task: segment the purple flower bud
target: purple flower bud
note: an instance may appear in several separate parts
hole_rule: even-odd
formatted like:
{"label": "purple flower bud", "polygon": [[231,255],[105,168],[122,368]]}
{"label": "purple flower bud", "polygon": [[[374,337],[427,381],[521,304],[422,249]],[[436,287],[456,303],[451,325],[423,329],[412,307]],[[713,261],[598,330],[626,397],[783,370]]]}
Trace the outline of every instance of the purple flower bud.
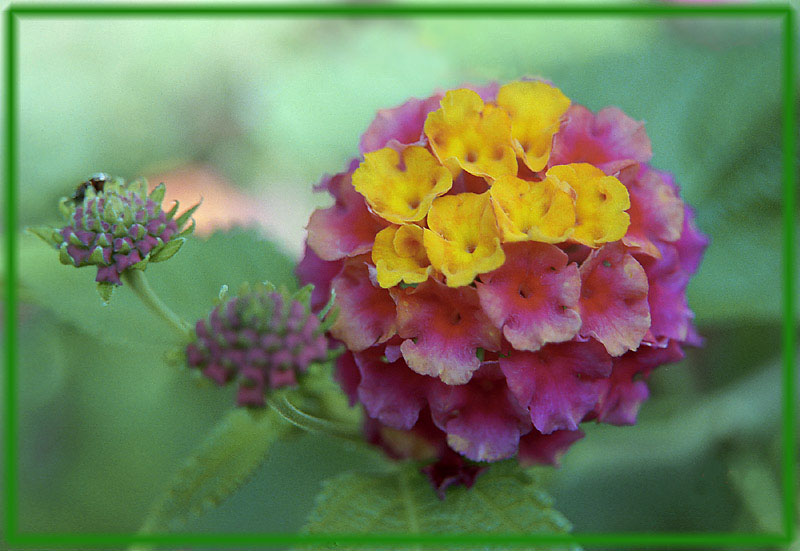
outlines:
{"label": "purple flower bud", "polygon": [[188,364],[194,367],[198,367],[203,360],[204,356],[200,351],[197,346],[193,343],[188,346],[186,351]]}
{"label": "purple flower bud", "polygon": [[[143,179],[128,183],[103,173],[95,175],[80,185],[72,197],[62,199],[60,207],[68,223],[57,231],[32,228],[33,232],[61,251],[61,261],[79,267],[91,265],[98,266],[96,282],[121,285],[120,277],[124,271],[143,262],[156,262],[165,260],[177,251],[183,239],[191,230],[181,231],[176,220],[168,219],[161,207],[164,187],[162,183],[148,195],[147,183]],[[181,225],[187,223],[196,206],[180,217]],[[182,239],[165,250],[167,243],[178,238]]]}
{"label": "purple flower bud", "polygon": [[230,376],[229,371],[224,368],[221,363],[213,363],[206,366],[203,370],[203,374],[211,379],[219,385],[223,385],[230,380]]}
{"label": "purple flower bud", "polygon": [[311,312],[308,302],[309,295],[300,293],[292,297],[276,292],[268,283],[252,286],[244,286],[238,295],[227,299],[212,310],[206,319],[198,321],[195,327],[196,339],[186,347],[187,365],[200,371],[221,386],[235,379],[239,386],[237,401],[239,405],[251,407],[264,407],[264,395],[272,388],[295,385],[300,375],[306,372],[311,364],[328,359],[328,341],[324,334],[318,317]]}

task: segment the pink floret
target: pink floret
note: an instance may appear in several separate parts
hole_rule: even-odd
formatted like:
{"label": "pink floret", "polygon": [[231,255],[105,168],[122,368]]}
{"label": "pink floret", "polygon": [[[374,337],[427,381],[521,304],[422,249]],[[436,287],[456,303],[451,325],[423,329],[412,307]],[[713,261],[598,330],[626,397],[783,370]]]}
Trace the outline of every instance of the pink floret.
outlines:
{"label": "pink floret", "polygon": [[607,164],[617,161],[630,160],[641,162],[648,162],[652,156],[651,144],[644,128],[644,123],[636,121],[617,108],[613,107],[606,108],[594,113],[581,105],[575,104],[568,109],[558,133],[554,137],[549,166],[583,162],[592,164],[603,170]]}

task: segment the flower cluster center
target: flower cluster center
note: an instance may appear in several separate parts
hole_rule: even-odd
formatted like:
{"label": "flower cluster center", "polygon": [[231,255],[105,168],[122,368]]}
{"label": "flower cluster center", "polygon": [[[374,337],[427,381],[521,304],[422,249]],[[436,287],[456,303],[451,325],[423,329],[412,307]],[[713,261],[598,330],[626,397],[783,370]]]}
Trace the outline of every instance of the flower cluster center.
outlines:
{"label": "flower cluster center", "polygon": [[416,285],[432,277],[443,280],[450,288],[470,285],[479,274],[493,271],[505,263],[504,243],[532,241],[554,244],[570,241],[594,248],[623,238],[630,224],[630,198],[626,187],[615,177],[586,162],[548,166],[553,139],[571,102],[559,89],[540,81],[520,81],[501,86],[495,102],[486,102],[475,92],[466,88],[446,92],[438,109],[428,114],[424,126],[425,145],[392,145],[367,154],[352,176],[352,185],[365,199],[371,211],[389,225],[376,234],[371,253],[380,287],[389,288],[402,283]]}

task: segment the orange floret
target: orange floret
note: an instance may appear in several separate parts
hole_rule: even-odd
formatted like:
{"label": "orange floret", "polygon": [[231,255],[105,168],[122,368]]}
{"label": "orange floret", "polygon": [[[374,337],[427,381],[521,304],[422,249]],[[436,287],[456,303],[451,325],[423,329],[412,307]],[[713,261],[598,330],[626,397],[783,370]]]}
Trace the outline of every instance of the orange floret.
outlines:
{"label": "orange floret", "polygon": [[491,199],[504,242],[535,241],[550,243],[564,242],[572,233],[575,222],[575,192],[566,184],[552,177],[540,182],[531,182],[512,176],[505,176],[495,181],[490,191]]}
{"label": "orange floret", "polygon": [[500,88],[496,103],[511,116],[513,144],[518,155],[533,172],[541,171],[546,165],[550,155],[553,137],[559,131],[560,119],[569,107],[571,102],[559,89],[540,81],[520,81],[507,84]]}
{"label": "orange floret", "polygon": [[616,177],[606,175],[601,170],[587,163],[576,163],[572,164],[554,166],[547,171],[547,178],[567,184],[576,191],[576,224],[571,238],[585,245],[596,248],[605,243],[619,240],[625,235],[630,223],[630,217],[625,211],[630,208],[630,199],[627,189]]}
{"label": "orange floret", "polygon": [[456,287],[468,285],[473,281],[476,275],[494,270],[504,263],[505,255],[500,244],[500,235],[488,192],[482,194],[464,193],[437,198],[430,209],[427,221],[429,229],[424,230],[423,242],[432,266],[446,276],[446,282],[449,287]]}
{"label": "orange floret", "polygon": [[432,270],[423,245],[423,229],[417,225],[390,226],[379,232],[376,236],[372,252],[372,259],[377,269],[377,281],[381,287],[388,288],[398,285],[401,281],[410,284],[416,284],[425,281],[429,276]]}
{"label": "orange floret", "polygon": [[506,174],[517,174],[516,156],[512,144],[511,122],[507,113],[493,105],[486,105],[476,92],[466,89],[460,89],[447,92],[441,102],[441,108],[429,114],[425,122],[424,131],[430,142],[432,149],[441,162],[450,167],[453,163],[473,175],[497,178]]}
{"label": "orange floret", "polygon": [[401,165],[399,153],[391,148],[384,148],[377,151],[365,154],[365,159],[353,174],[352,181],[355,188],[365,199],[374,212],[389,222],[400,224],[422,220],[426,215],[434,198],[447,192],[452,187],[452,177],[449,171],[438,163],[434,157],[423,147],[411,146],[403,149]]}

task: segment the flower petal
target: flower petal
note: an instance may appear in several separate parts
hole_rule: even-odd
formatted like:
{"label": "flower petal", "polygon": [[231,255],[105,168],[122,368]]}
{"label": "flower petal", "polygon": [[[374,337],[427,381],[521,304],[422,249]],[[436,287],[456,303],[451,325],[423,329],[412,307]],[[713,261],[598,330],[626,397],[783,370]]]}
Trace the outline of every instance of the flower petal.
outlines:
{"label": "flower petal", "polygon": [[340,271],[344,261],[323,261],[306,243],[304,256],[297,266],[295,272],[299,280],[302,285],[313,284],[314,286],[311,297],[311,307],[313,312],[319,312],[328,301],[330,297],[331,281]]}
{"label": "flower petal", "polygon": [[360,375],[353,353],[346,349],[336,360],[336,367],[333,378],[337,381],[348,398],[348,402],[351,407],[357,402],[357,389],[361,379]]}
{"label": "flower petal", "polygon": [[447,192],[452,187],[452,177],[450,171],[439,163],[424,147],[410,146],[402,150],[402,163],[399,153],[392,148],[384,148],[377,151],[365,154],[365,159],[352,175],[352,182],[357,192],[363,195],[374,212],[386,220],[396,224],[420,221],[426,216],[434,198]]}
{"label": "flower petal", "polygon": [[609,378],[602,381],[603,390],[597,407],[598,421],[618,425],[635,425],[637,415],[642,402],[648,398],[649,394],[647,383],[636,376],[647,376],[653,368],[663,364],[678,361],[683,357],[683,353],[678,345],[673,342],[666,348],[643,348],[638,351],[629,353],[619,358],[615,358],[612,372]]}
{"label": "flower petal", "polygon": [[498,224],[501,230],[504,242],[511,242],[532,240],[547,243],[559,243],[564,241],[572,234],[575,223],[575,192],[570,186],[555,178],[550,178],[537,182],[528,181],[512,176],[504,176],[497,179],[489,190]]}
{"label": "flower petal", "polygon": [[684,221],[681,233],[681,237],[674,243],[677,249],[680,261],[683,268],[688,274],[693,274],[697,271],[702,260],[703,254],[709,243],[709,238],[700,232],[696,226],[694,212],[687,204],[684,208]]}
{"label": "flower petal", "polygon": [[481,309],[475,289],[468,287],[452,289],[434,280],[428,280],[415,288],[391,289],[392,295],[397,305],[398,334],[405,339],[401,346],[401,352],[409,367],[418,373],[439,378],[447,384],[459,385],[467,382],[480,364],[477,354],[477,348],[498,351],[500,344],[499,331],[493,326]]}
{"label": "flower petal", "polygon": [[377,343],[385,342],[396,333],[395,304],[387,291],[372,284],[367,264],[363,260],[353,259],[347,261],[339,274],[332,281],[332,287],[336,295],[335,305],[339,310],[336,321],[329,331],[334,337],[344,342],[349,350],[359,352]]}
{"label": "flower petal", "polygon": [[483,310],[495,326],[502,329],[505,337],[516,350],[536,351],[548,342],[560,342],[569,340],[575,336],[581,325],[581,319],[576,309],[580,293],[581,281],[577,264],[568,264],[568,256],[554,245],[530,242],[506,245],[506,262],[502,267],[481,277],[481,282],[477,282],[477,291]]}
{"label": "flower petal", "polygon": [[424,131],[437,158],[445,165],[454,162],[461,168],[474,175],[496,178],[505,174],[516,174],[517,170],[516,156],[512,144],[512,134],[510,118],[506,112],[491,105],[486,105],[476,92],[466,89],[447,91],[441,102],[441,108],[429,114],[425,123]]}
{"label": "flower petal", "polygon": [[554,166],[547,171],[547,176],[570,186],[577,194],[575,202],[576,216],[576,226],[570,238],[591,247],[598,247],[603,243],[617,241],[625,235],[630,222],[630,216],[624,211],[631,207],[628,191],[617,178],[605,175],[600,169],[585,163]]}
{"label": "flower petal", "polygon": [[648,301],[651,314],[651,326],[649,332],[656,340],[666,338],[685,342],[691,328],[694,315],[688,306],[686,291],[690,275],[682,269],[676,247],[670,244],[659,243],[659,258],[653,258],[646,256],[640,260],[647,275],[649,288],[648,295]]}
{"label": "flower petal", "polygon": [[505,383],[505,379],[496,362],[485,362],[469,384],[453,386],[438,384],[430,389],[429,396],[432,417],[437,426],[446,432],[448,445],[454,450],[475,461],[497,461],[511,456],[516,453],[520,437],[532,429],[527,412],[517,404]]}
{"label": "flower petal", "polygon": [[378,150],[388,146],[397,149],[405,145],[424,145],[425,141],[423,127],[428,114],[439,107],[439,103],[443,94],[438,94],[425,99],[412,98],[398,107],[380,110],[361,138],[359,149],[362,154]]}
{"label": "flower petal", "polygon": [[605,164],[623,160],[634,160],[640,162],[648,162],[652,156],[651,143],[645,131],[643,122],[633,120],[616,107],[610,107],[600,110],[596,115],[582,105],[572,105],[566,112],[565,117],[558,132],[554,137],[550,162],[550,166],[573,163],[589,163],[605,170]]}
{"label": "flower petal", "polygon": [[472,487],[478,475],[489,467],[468,463],[459,455],[448,448],[440,459],[422,468],[421,472],[427,476],[439,499],[444,500],[446,496],[446,491],[448,487],[462,485],[468,488]]}
{"label": "flower petal", "polygon": [[334,205],[326,209],[318,209],[313,212],[307,225],[308,235],[307,244],[322,260],[333,261],[366,253],[371,250],[375,235],[387,224],[369,212],[363,197],[351,186],[351,173],[342,173],[329,178],[325,185],[336,201]]}
{"label": "flower petal", "polygon": [[623,243],[629,247],[655,257],[660,254],[655,241],[675,242],[680,236],[683,225],[684,209],[683,203],[672,187],[665,182],[660,173],[644,166],[633,165],[619,172],[620,181],[626,186],[630,195],[630,226],[622,239]]}
{"label": "flower petal", "polygon": [[558,466],[560,458],[574,442],[584,437],[583,431],[579,430],[572,431],[564,430],[555,431],[545,435],[536,430],[532,431],[520,438],[518,459],[524,468],[536,464],[545,464]]}
{"label": "flower petal", "polygon": [[611,356],[619,356],[628,350],[636,350],[650,326],[651,320],[647,299],[648,293],[648,285],[646,273],[640,264],[618,243],[610,243],[593,252],[580,268],[582,284],[579,312],[583,322],[580,335],[593,337],[602,343]]}
{"label": "flower petal", "polygon": [[576,430],[586,414],[592,411],[599,397],[601,389],[596,379],[606,376],[611,372],[611,359],[600,346],[590,341],[585,343],[569,343],[549,345],[538,352],[515,352],[499,360],[500,366],[508,382],[508,386],[521,405],[529,409],[532,423],[537,430],[545,435],[561,429]]}
{"label": "flower petal", "polygon": [[445,275],[447,285],[453,287],[469,285],[477,274],[492,271],[503,264],[505,257],[499,238],[499,232],[488,192],[483,194],[464,193],[436,198],[427,217],[428,228],[424,232],[423,242],[431,265],[437,270]]}
{"label": "flower petal", "polygon": [[372,252],[372,260],[376,267],[378,284],[385,289],[397,285],[402,281],[408,284],[416,284],[425,281],[429,276],[432,270],[423,243],[423,229],[416,225],[405,225],[401,226],[391,226],[379,232],[376,236]]}
{"label": "flower petal", "polygon": [[510,115],[515,149],[526,165],[534,172],[542,170],[547,164],[550,154],[554,134],[559,131],[560,119],[568,109],[570,101],[558,88],[541,81],[517,81],[502,86],[498,93],[497,104]]}
{"label": "flower petal", "polygon": [[364,405],[369,416],[377,419],[386,425],[398,429],[411,429],[417,422],[420,410],[426,405],[425,389],[431,379],[414,372],[401,360],[388,363],[380,347],[374,347],[354,355],[361,378],[358,390],[359,399]]}

